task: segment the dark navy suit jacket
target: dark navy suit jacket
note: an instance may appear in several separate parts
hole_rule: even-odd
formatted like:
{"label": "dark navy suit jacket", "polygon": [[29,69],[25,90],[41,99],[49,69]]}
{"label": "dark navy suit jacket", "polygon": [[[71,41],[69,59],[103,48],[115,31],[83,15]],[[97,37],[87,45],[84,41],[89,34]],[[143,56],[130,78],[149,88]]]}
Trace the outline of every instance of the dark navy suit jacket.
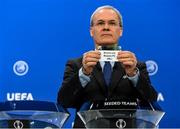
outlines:
{"label": "dark navy suit jacket", "polygon": [[[102,71],[102,69],[99,63],[95,66],[92,73],[90,77],[91,81],[83,88],[79,79],[79,70],[82,66],[82,58],[76,58],[78,59],[73,59],[68,61],[66,65],[64,76],[62,84],[58,93],[57,101],[59,103],[66,108],[76,108],[78,112],[79,110],[84,103],[88,101],[93,101],[109,99],[109,100],[114,99],[129,99],[136,100],[136,99],[148,101],[156,101],[157,99],[157,93],[150,83],[150,81],[146,67],[145,63],[139,62],[137,64],[137,69],[138,67],[140,73],[138,81],[136,86],[134,86],[130,80],[124,75],[126,75],[125,71],[120,62],[116,62],[114,65],[111,80],[110,86],[106,86]],[[75,124],[74,126],[79,128],[80,127],[84,127],[78,116],[76,116]]]}

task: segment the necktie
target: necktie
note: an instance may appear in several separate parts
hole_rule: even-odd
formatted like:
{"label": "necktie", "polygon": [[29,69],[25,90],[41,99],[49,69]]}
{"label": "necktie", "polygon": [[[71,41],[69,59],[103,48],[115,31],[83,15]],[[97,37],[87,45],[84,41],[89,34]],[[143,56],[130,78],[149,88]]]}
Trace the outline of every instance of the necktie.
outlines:
{"label": "necktie", "polygon": [[106,61],[103,69],[104,78],[107,85],[108,86],[109,86],[109,82],[110,84],[112,70],[110,62]]}

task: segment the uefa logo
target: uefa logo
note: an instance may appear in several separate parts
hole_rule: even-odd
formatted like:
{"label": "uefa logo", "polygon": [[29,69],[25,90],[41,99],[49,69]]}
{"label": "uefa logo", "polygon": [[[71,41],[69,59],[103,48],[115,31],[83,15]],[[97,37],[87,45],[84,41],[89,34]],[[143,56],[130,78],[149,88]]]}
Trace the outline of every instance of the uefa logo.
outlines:
{"label": "uefa logo", "polygon": [[156,74],[158,70],[158,66],[156,62],[152,60],[149,60],[145,62],[147,67],[147,70],[150,76],[155,75]]}
{"label": "uefa logo", "polygon": [[24,61],[19,61],[15,62],[15,64],[13,66],[13,70],[15,74],[19,76],[23,76],[23,75],[27,74],[29,68],[27,63]]}
{"label": "uefa logo", "polygon": [[15,129],[23,129],[23,125],[24,126],[22,122],[18,120],[16,120],[13,125]]}
{"label": "uefa logo", "polygon": [[116,122],[116,127],[120,128],[118,129],[124,129],[122,128],[126,127],[126,122],[122,119],[118,119]]}

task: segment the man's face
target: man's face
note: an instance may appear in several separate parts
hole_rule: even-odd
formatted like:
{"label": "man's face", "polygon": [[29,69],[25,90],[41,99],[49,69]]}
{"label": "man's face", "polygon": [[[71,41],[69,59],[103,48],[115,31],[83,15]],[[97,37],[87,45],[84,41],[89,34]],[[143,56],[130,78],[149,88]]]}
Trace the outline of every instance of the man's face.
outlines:
{"label": "man's face", "polygon": [[102,9],[96,13],[93,18],[93,26],[91,26],[90,31],[90,33],[92,37],[94,40],[95,44],[99,46],[102,45],[110,45],[117,44],[118,42],[119,37],[122,35],[122,27],[120,27],[119,22],[120,22],[118,16],[115,11],[114,11],[111,9]]}

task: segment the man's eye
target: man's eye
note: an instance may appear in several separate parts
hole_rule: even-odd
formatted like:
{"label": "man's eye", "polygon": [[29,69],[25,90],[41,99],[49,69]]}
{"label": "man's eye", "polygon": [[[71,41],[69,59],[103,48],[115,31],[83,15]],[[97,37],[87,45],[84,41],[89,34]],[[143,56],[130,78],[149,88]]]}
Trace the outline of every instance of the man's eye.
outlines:
{"label": "man's eye", "polygon": [[116,23],[112,22],[108,23],[111,25],[116,25]]}
{"label": "man's eye", "polygon": [[103,22],[99,22],[99,23],[96,24],[98,25],[104,25],[104,23]]}

